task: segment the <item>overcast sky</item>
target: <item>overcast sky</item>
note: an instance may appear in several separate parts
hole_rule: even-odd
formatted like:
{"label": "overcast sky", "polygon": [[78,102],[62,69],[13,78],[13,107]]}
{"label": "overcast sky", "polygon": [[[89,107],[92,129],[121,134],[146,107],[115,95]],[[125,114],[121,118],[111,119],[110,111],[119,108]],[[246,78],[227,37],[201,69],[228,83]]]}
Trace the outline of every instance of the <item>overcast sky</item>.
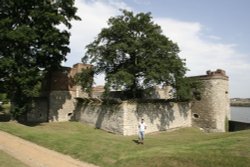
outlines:
{"label": "overcast sky", "polygon": [[[112,16],[121,15],[120,9],[127,9],[135,13],[142,12],[151,12],[155,23],[161,26],[163,33],[173,41],[177,43],[181,50],[180,57],[186,59],[187,66],[190,70],[186,76],[203,75],[208,70],[224,69],[229,77],[230,91],[230,97],[240,97],[245,98],[250,97],[250,32],[250,0],[76,0],[76,6],[78,9],[78,14],[82,19],[82,21],[76,21],[72,22],[71,37],[70,44],[71,52],[67,57],[68,60],[63,64],[69,67],[76,63],[79,63],[85,52],[85,46],[93,41],[102,28],[107,27],[107,20]],[[99,76],[95,78],[96,85],[104,84],[103,77]]]}

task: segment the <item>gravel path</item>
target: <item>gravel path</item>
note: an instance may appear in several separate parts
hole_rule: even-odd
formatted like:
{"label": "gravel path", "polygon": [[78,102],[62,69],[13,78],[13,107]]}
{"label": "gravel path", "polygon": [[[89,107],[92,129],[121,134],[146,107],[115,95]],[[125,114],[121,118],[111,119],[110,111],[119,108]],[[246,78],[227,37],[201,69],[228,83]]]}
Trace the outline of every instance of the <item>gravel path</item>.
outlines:
{"label": "gravel path", "polygon": [[25,140],[2,131],[0,131],[0,150],[2,150],[12,156],[21,161],[25,164],[31,167],[97,167],[97,166],[79,161],[74,159],[69,156],[65,155],[59,153],[45,148]]}

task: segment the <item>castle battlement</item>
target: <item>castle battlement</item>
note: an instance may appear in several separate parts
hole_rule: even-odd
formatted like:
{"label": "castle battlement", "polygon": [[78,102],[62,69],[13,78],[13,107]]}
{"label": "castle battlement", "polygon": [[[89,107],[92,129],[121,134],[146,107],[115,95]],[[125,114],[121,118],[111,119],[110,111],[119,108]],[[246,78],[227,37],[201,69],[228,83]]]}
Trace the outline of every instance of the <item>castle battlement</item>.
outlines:
{"label": "castle battlement", "polygon": [[202,80],[218,79],[229,80],[229,77],[227,76],[225,71],[221,69],[217,69],[216,71],[212,71],[210,70],[206,71],[206,75],[193,76],[189,78],[196,78]]}

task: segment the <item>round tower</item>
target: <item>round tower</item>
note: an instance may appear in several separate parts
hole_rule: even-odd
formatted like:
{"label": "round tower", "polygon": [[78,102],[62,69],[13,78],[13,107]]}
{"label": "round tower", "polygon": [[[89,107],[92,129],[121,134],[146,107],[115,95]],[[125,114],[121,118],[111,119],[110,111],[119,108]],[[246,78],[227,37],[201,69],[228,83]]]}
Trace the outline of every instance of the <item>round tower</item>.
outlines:
{"label": "round tower", "polygon": [[196,100],[192,102],[192,125],[195,127],[199,127],[209,132],[224,132],[228,130],[228,121],[230,118],[230,103],[228,91],[229,89],[229,79],[224,70],[219,69],[213,72],[211,71],[207,71],[207,75],[200,76],[194,77],[200,80],[203,86],[201,94],[201,100]]}

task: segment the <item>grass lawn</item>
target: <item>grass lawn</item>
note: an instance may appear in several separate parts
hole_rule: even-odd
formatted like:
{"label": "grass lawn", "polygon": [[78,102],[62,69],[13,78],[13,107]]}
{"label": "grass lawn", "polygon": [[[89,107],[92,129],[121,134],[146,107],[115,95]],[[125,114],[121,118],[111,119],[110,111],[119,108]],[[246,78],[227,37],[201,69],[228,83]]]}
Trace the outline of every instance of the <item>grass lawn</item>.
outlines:
{"label": "grass lawn", "polygon": [[18,160],[12,157],[4,152],[0,150],[0,167],[29,167],[27,166]]}
{"label": "grass lawn", "polygon": [[206,133],[194,128],[186,128],[170,132],[155,133],[146,135],[145,145],[139,145],[133,140],[137,140],[137,136],[132,136],[126,137],[105,132],[83,124],[75,122],[53,123],[46,123],[33,126],[27,126],[12,122],[6,122],[4,123],[0,123],[0,129],[38,144],[71,156],[78,159],[105,167],[190,167],[250,167],[250,130],[228,133]]}

